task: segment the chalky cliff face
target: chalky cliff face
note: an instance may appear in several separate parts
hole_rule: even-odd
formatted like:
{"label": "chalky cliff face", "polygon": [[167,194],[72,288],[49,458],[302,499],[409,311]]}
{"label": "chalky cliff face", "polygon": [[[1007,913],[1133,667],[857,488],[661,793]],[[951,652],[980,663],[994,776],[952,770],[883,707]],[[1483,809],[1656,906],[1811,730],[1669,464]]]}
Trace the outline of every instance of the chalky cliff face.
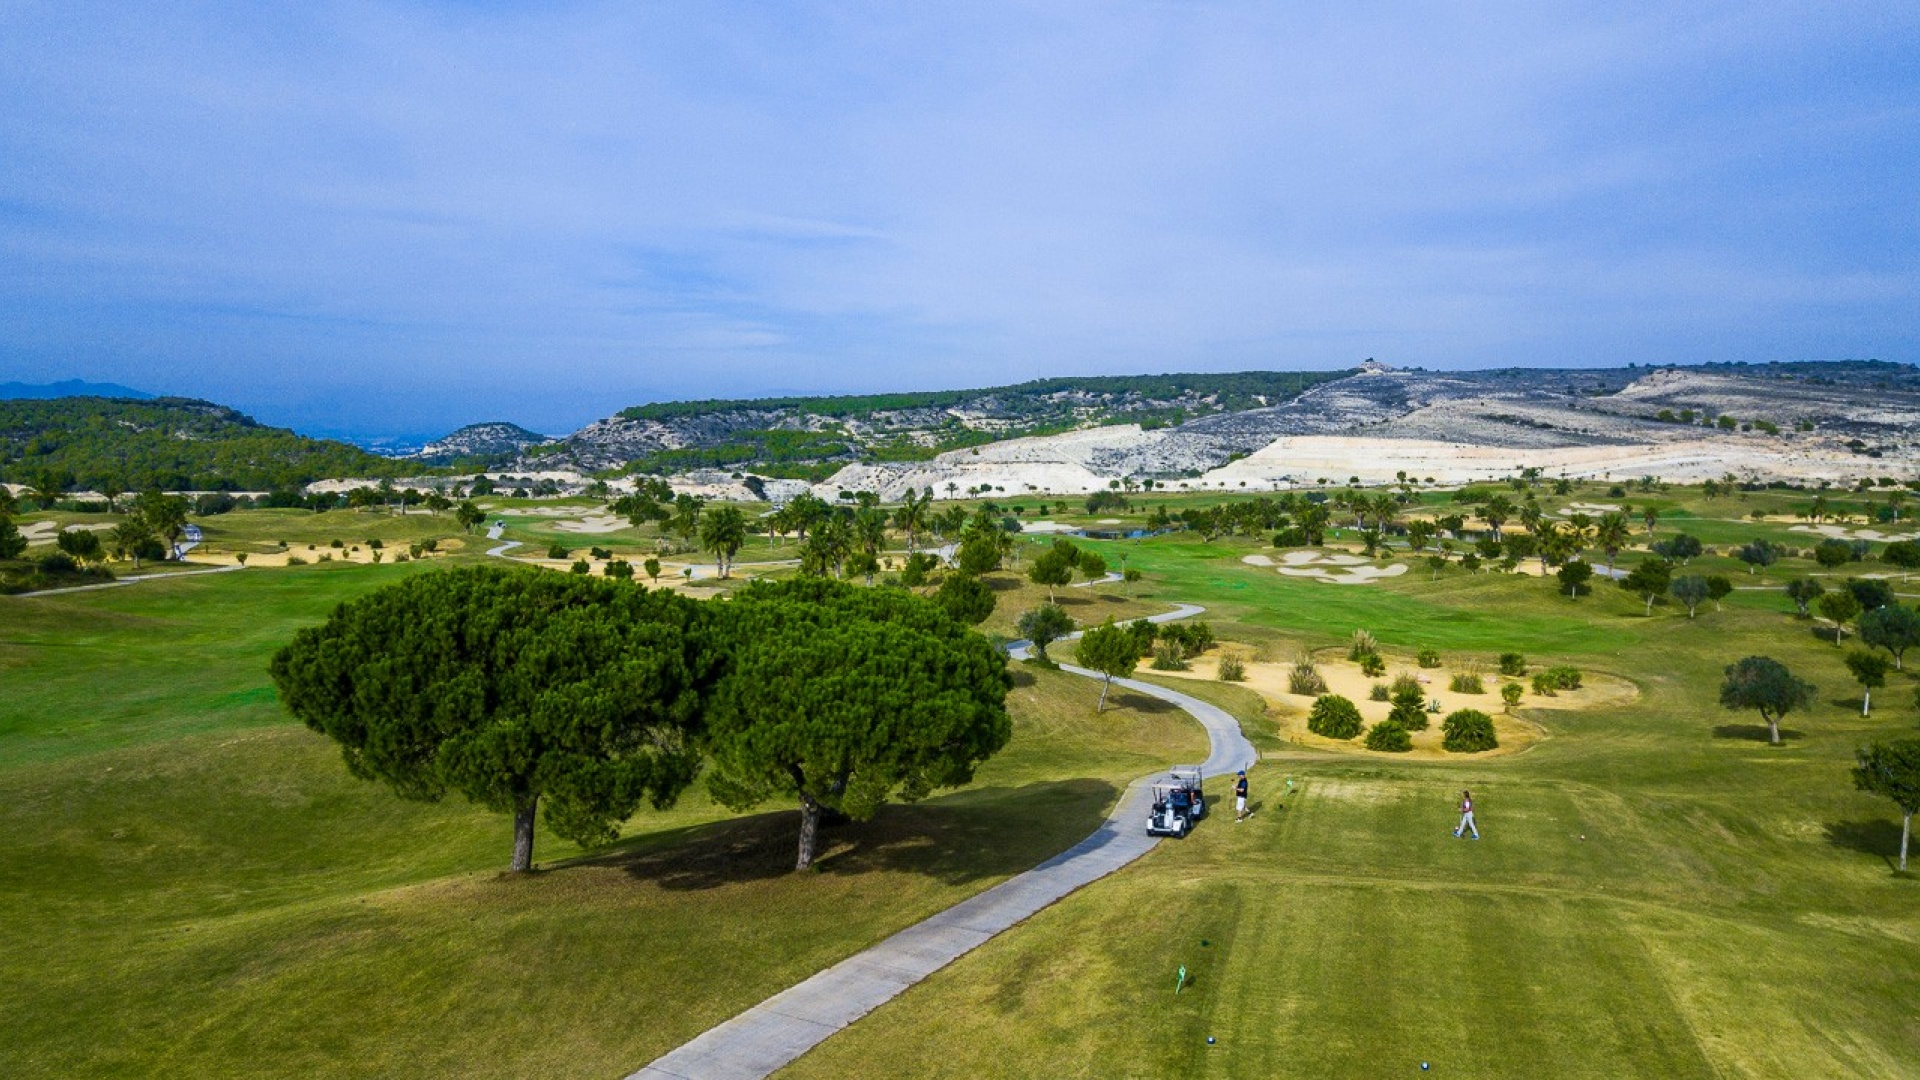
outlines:
{"label": "chalky cliff face", "polygon": [[1260,375],[1171,377],[1159,385],[1127,388],[1125,379],[938,395],[939,400],[822,398],[763,403],[686,403],[629,410],[523,456],[516,468],[643,468],[712,484],[744,471],[811,482],[828,498],[841,489],[873,489],[888,498],[930,486],[940,496],[978,491],[1075,494],[1148,478],[1169,488],[1255,490],[1413,477],[1458,484],[1534,467],[1553,477],[1694,481],[1725,476],[1838,481],[1864,476],[1909,475],[1920,453],[1920,370],[1871,361],[1666,369],[1405,371],[1378,365],[1260,391]]}

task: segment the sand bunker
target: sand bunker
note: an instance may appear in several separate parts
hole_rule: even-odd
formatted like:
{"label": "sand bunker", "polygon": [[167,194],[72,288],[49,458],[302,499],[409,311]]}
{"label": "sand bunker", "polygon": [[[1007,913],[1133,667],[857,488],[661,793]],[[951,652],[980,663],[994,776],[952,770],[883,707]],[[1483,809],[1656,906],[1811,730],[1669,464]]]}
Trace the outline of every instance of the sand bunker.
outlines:
{"label": "sand bunker", "polygon": [[[56,521],[40,521],[19,527],[19,532],[29,545],[53,543],[62,529],[61,525]],[[65,528],[72,531],[109,531],[114,527],[111,523],[72,524]]]}
{"label": "sand bunker", "polygon": [[[1365,750],[1362,736],[1347,741],[1318,736],[1307,729],[1307,716],[1314,699],[1287,691],[1291,662],[1253,661],[1245,648],[1227,644],[1215,652],[1195,660],[1191,671],[1155,673],[1204,680],[1216,679],[1219,656],[1237,653],[1243,657],[1247,685],[1266,701],[1281,738],[1296,745],[1362,755],[1433,760],[1467,760],[1516,753],[1547,737],[1544,729],[1526,714],[1550,710],[1583,710],[1621,705],[1635,700],[1639,690],[1625,679],[1602,673],[1584,673],[1582,689],[1547,697],[1535,694],[1529,687],[1516,715],[1507,713],[1499,694],[1502,678],[1482,673],[1485,694],[1456,693],[1448,689],[1454,668],[1446,667],[1422,669],[1403,658],[1388,660],[1388,674],[1377,679],[1364,675],[1357,664],[1343,659],[1319,661],[1318,670],[1332,692],[1352,700],[1368,726],[1388,717],[1392,704],[1369,699],[1370,688],[1377,683],[1387,684],[1403,671],[1422,681],[1428,699],[1440,701],[1442,711],[1430,714],[1427,730],[1410,732],[1414,750],[1398,754]],[[1469,754],[1442,751],[1440,723],[1450,712],[1473,707],[1492,716],[1499,746],[1491,751]]]}
{"label": "sand bunker", "polygon": [[1079,531],[1080,527],[1048,520],[1039,520],[1022,523],[1021,533],[1030,534],[1071,534]]}
{"label": "sand bunker", "polygon": [[1243,556],[1242,561],[1249,565],[1275,568],[1277,573],[1293,577],[1310,578],[1336,584],[1364,584],[1405,574],[1409,568],[1402,562],[1380,567],[1361,556],[1298,550],[1287,552],[1277,564],[1270,556],[1259,554]]}
{"label": "sand bunker", "polygon": [[1622,506],[1604,503],[1594,503],[1574,502],[1566,505],[1565,509],[1555,512],[1560,516],[1565,517],[1575,513],[1598,514],[1622,512]]}
{"label": "sand bunker", "polygon": [[555,530],[581,534],[603,534],[615,532],[629,527],[629,522],[624,518],[608,514],[591,514],[574,520],[557,522],[554,526]]}
{"label": "sand bunker", "polygon": [[1789,531],[1808,533],[1826,538],[1848,540],[1863,540],[1877,542],[1888,542],[1920,538],[1920,532],[1894,533],[1884,533],[1876,529],[1866,528],[1851,529],[1844,526],[1832,524],[1800,524],[1791,526]]}

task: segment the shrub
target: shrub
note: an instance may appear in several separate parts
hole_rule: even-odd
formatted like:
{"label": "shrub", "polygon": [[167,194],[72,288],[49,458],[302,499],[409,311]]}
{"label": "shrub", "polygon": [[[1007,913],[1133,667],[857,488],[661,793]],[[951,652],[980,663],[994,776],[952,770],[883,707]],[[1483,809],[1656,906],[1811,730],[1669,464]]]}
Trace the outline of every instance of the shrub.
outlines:
{"label": "shrub", "polygon": [[1582,685],[1582,674],[1579,669],[1569,666],[1554,666],[1541,673],[1551,680],[1555,688],[1561,690],[1579,690]]}
{"label": "shrub", "polygon": [[1161,642],[1154,646],[1151,668],[1155,670],[1170,671],[1186,670],[1188,666],[1181,647],[1169,642]]}
{"label": "shrub", "polygon": [[1423,689],[1416,685],[1409,687],[1403,687],[1395,690],[1391,696],[1392,708],[1387,721],[1409,730],[1424,730],[1429,723],[1426,711],[1426,696]]}
{"label": "shrub", "polygon": [[1370,750],[1386,752],[1406,752],[1412,749],[1411,737],[1406,728],[1389,721],[1374,724],[1367,732],[1364,745]]}
{"label": "shrub", "polygon": [[1238,655],[1228,654],[1221,657],[1217,672],[1217,678],[1222,681],[1236,682],[1244,681],[1246,677],[1244,663]]}
{"label": "shrub", "polygon": [[1391,694],[1388,685],[1384,683],[1375,683],[1370,686],[1369,697],[1371,701],[1390,701]]}
{"label": "shrub", "polygon": [[570,566],[570,572],[574,574],[583,575],[589,574],[591,570],[591,566],[587,559],[578,559]]}
{"label": "shrub", "polygon": [[1498,661],[1500,674],[1504,676],[1518,677],[1526,675],[1526,663],[1523,655],[1515,652],[1501,653]]}
{"label": "shrub", "polygon": [[632,566],[628,561],[620,559],[614,559],[606,562],[603,572],[606,577],[625,580],[629,580],[633,577],[634,571]]}
{"label": "shrub", "polygon": [[603,560],[607,560],[612,558],[613,554],[610,549],[594,546],[590,548],[590,557]]}
{"label": "shrub", "polygon": [[1509,710],[1521,701],[1524,691],[1523,687],[1518,682],[1508,682],[1501,685],[1500,695],[1502,700]]}
{"label": "shrub", "polygon": [[1467,694],[1484,694],[1485,690],[1482,675],[1477,665],[1469,664],[1454,672],[1450,679],[1449,688],[1452,692]]}
{"label": "shrub", "polygon": [[546,556],[550,559],[561,560],[568,559],[571,555],[571,550],[556,543],[550,546]]}
{"label": "shrub", "polygon": [[1326,683],[1318,673],[1310,653],[1303,652],[1296,660],[1289,674],[1289,691],[1294,694],[1312,696],[1323,694],[1326,690]]}
{"label": "shrub", "polygon": [[1386,670],[1386,665],[1383,659],[1376,653],[1365,653],[1359,659],[1361,670],[1367,677],[1377,677],[1384,674]]}
{"label": "shrub", "polygon": [[286,566],[303,566],[307,564],[306,560],[299,556],[294,556],[290,555],[286,561]]}
{"label": "shrub", "polygon": [[1491,717],[1477,709],[1462,709],[1449,714],[1442,723],[1443,749],[1450,752],[1479,752],[1494,749],[1498,746]]}
{"label": "shrub", "polygon": [[1549,673],[1543,671],[1535,674],[1531,680],[1532,689],[1536,695],[1545,696],[1556,696],[1556,682]]}
{"label": "shrub", "polygon": [[335,549],[340,549],[344,547],[343,541],[336,539],[331,540],[329,546]]}
{"label": "shrub", "polygon": [[383,541],[378,538],[372,538],[366,541],[366,545],[369,550],[376,551],[383,550],[384,546]]}
{"label": "shrub", "polygon": [[1408,689],[1424,698],[1426,691],[1425,687],[1416,676],[1408,672],[1401,672],[1395,676],[1391,684],[1391,692],[1397,694]]}
{"label": "shrub", "polygon": [[1351,661],[1360,661],[1364,656],[1378,653],[1378,642],[1371,633],[1363,629],[1358,629],[1353,632],[1347,658]]}
{"label": "shrub", "polygon": [[1422,668],[1435,668],[1441,665],[1441,656],[1437,649],[1427,647],[1419,650],[1417,657],[1418,665]]}
{"label": "shrub", "polygon": [[1362,727],[1362,719],[1357,708],[1351,701],[1340,695],[1326,694],[1317,698],[1309,713],[1308,726],[1313,733],[1335,739],[1350,739],[1359,734]]}
{"label": "shrub", "polygon": [[407,553],[397,553],[394,558],[394,563],[403,563],[411,561],[412,556]]}
{"label": "shrub", "polygon": [[1143,618],[1126,624],[1126,629],[1134,644],[1136,654],[1142,656],[1149,655],[1159,633],[1159,627]]}
{"label": "shrub", "polygon": [[328,563],[334,560],[331,553],[323,552],[318,557],[316,562],[321,563]]}

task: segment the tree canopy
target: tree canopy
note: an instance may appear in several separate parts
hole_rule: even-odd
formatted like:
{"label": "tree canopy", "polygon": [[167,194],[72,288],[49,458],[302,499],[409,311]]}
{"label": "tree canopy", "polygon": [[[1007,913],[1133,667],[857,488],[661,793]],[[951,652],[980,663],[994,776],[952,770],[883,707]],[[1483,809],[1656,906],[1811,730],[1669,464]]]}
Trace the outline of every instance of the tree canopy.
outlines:
{"label": "tree canopy", "polygon": [[1130,676],[1136,668],[1140,655],[1138,640],[1130,630],[1116,625],[1110,618],[1101,625],[1085,632],[1076,644],[1075,657],[1076,664],[1102,674],[1102,690],[1095,712],[1103,711],[1113,678]]}
{"label": "tree canopy", "polygon": [[699,761],[694,739],[709,671],[698,606],[669,593],[649,592],[599,579],[488,567],[421,574],[339,606],[322,626],[303,630],[271,659],[271,675],[292,715],[341,744],[347,767],[358,778],[382,780],[403,797],[432,801],[451,791],[515,817],[514,870],[531,869],[535,807],[545,798],[547,824],[561,836],[583,843],[608,840],[644,799],[664,808],[693,780]]}
{"label": "tree canopy", "polygon": [[798,798],[803,812],[796,868],[812,865],[821,813],[827,809],[865,820],[890,798],[916,801],[938,788],[968,783],[977,765],[1006,744],[1012,728],[1003,703],[1012,685],[1004,653],[927,601],[902,590],[857,589],[815,577],[773,584],[755,583],[727,604],[720,626],[726,666],[714,689],[706,733],[713,766],[707,783],[718,801],[740,811],[777,797]]}
{"label": "tree canopy", "polygon": [[1074,631],[1073,619],[1056,604],[1046,603],[1022,614],[1017,623],[1017,631],[1031,641],[1038,658],[1047,661],[1046,646]]}
{"label": "tree canopy", "polygon": [[1906,871],[1911,819],[1913,814],[1920,811],[1920,739],[1906,738],[1875,744],[1858,752],[1852,776],[1857,790],[1892,799],[1901,811],[1903,822],[1898,866],[1901,871]]}
{"label": "tree canopy", "polygon": [[1780,745],[1779,721],[1793,709],[1808,706],[1814,699],[1815,687],[1810,683],[1793,676],[1784,664],[1771,658],[1760,656],[1749,656],[1727,667],[1719,698],[1723,707],[1734,710],[1749,709],[1757,710],[1769,727],[1770,743]]}
{"label": "tree canopy", "polygon": [[1892,655],[1896,670],[1901,670],[1904,651],[1920,643],[1920,611],[1895,603],[1891,603],[1868,612],[1858,619],[1857,627],[1861,640],[1870,647],[1885,649]]}

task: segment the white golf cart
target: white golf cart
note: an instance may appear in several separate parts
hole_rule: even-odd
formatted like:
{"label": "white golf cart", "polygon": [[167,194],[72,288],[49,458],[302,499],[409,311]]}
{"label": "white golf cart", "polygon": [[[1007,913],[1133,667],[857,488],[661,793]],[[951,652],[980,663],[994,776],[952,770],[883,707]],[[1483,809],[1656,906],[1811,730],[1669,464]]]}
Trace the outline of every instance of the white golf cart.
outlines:
{"label": "white golf cart", "polygon": [[1175,766],[1166,779],[1157,781],[1152,786],[1152,799],[1147,830],[1149,835],[1184,837],[1208,811],[1202,787],[1201,769],[1197,766]]}

